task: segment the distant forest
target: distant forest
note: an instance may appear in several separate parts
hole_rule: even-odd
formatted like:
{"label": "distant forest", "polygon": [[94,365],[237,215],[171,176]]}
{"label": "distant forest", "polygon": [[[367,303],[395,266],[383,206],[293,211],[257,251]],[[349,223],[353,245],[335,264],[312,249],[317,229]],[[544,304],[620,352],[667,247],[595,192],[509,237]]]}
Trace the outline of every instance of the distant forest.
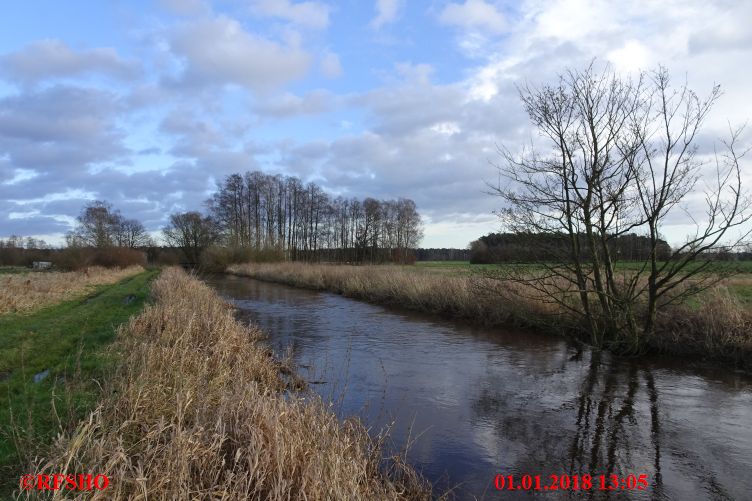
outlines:
{"label": "distant forest", "polygon": [[415,256],[417,261],[469,261],[471,253],[469,249],[443,248],[420,248],[415,250]]}
{"label": "distant forest", "polygon": [[[570,243],[569,236],[562,234],[534,234],[491,233],[480,238],[470,244],[470,262],[480,264],[515,262],[560,261],[567,258],[570,251],[569,247]],[[626,234],[611,240],[611,253],[620,261],[646,260],[650,252],[650,241],[647,237],[634,234]],[[659,240],[657,248],[659,260],[667,259],[671,252],[670,246],[663,240]],[[582,242],[580,249],[587,249],[584,235],[579,235]]]}

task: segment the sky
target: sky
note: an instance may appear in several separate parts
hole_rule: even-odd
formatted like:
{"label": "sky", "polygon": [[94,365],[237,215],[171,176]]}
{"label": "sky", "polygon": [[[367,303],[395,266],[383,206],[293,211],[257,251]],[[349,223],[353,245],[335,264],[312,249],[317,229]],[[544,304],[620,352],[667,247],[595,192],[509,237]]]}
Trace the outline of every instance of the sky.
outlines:
{"label": "sky", "polygon": [[[494,212],[502,201],[488,194],[486,183],[497,181],[498,146],[523,145],[537,136],[520,104],[518,85],[552,83],[567,67],[584,68],[594,59],[624,74],[665,65],[676,80],[706,96],[717,82],[724,93],[710,116],[703,136],[710,144],[752,117],[749,82],[752,78],[752,2],[719,0],[613,1],[587,0],[457,1],[361,0],[325,1],[261,0],[59,1],[31,0],[4,4],[0,34],[0,238],[15,234],[38,237],[58,245],[87,201],[107,200],[126,217],[139,219],[155,235],[173,211],[204,210],[203,204],[226,174],[254,170],[294,176],[317,183],[333,195],[388,199],[403,197],[414,199],[426,225],[422,247],[466,247],[470,241],[500,227]],[[679,216],[664,230],[670,242],[679,241],[690,230]]]}

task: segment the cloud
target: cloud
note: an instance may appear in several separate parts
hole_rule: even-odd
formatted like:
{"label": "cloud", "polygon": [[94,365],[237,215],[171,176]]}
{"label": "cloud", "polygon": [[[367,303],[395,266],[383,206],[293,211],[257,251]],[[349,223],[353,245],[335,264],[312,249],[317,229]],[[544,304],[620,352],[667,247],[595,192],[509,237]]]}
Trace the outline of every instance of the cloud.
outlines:
{"label": "cloud", "polygon": [[123,144],[123,134],[116,125],[118,114],[121,110],[116,96],[108,92],[95,89],[61,85],[57,85],[41,90],[34,90],[0,98],[0,152],[4,152],[15,167],[46,171],[67,168],[83,168],[90,163],[110,161],[121,157],[129,152]]}
{"label": "cloud", "polygon": [[749,29],[749,20],[752,16],[752,3],[746,2],[740,2],[735,4],[733,9],[719,9],[711,16],[703,17],[703,23],[689,35],[688,45],[690,53],[695,54],[706,52],[724,52],[742,50],[749,50],[752,45],[752,33]]}
{"label": "cloud", "polygon": [[342,69],[338,55],[334,53],[330,52],[326,52],[322,57],[320,63],[321,71],[324,76],[328,78],[336,78],[342,75]]}
{"label": "cloud", "polygon": [[161,5],[165,8],[179,15],[185,16],[206,14],[211,11],[210,7],[202,0],[159,0]]}
{"label": "cloud", "polygon": [[329,24],[329,6],[315,1],[308,1],[292,3],[288,0],[254,0],[252,7],[255,13],[283,19],[297,25],[317,29],[325,29]]}
{"label": "cloud", "polygon": [[49,39],[36,41],[17,51],[0,56],[0,75],[9,80],[27,83],[32,83],[54,78],[77,77],[89,74],[99,74],[118,79],[134,79],[139,73],[139,66],[134,62],[121,59],[113,48],[99,48],[77,51],[72,49],[62,41]]}
{"label": "cloud", "polygon": [[403,0],[376,0],[375,8],[376,10],[376,16],[371,20],[370,25],[373,29],[379,29],[384,25],[396,21],[403,6],[404,2]]}
{"label": "cloud", "polygon": [[200,86],[208,84],[234,84],[258,91],[266,91],[302,77],[308,72],[312,57],[300,47],[280,44],[245,31],[239,22],[226,16],[219,16],[215,18],[185,24],[176,29],[170,39],[171,51],[184,60],[185,65],[178,83],[189,86]]}
{"label": "cloud", "polygon": [[621,47],[613,50],[608,53],[607,58],[614,66],[617,71],[624,72],[628,72],[639,71],[651,67],[652,56],[650,50],[645,46],[636,40],[630,40]]}
{"label": "cloud", "polygon": [[280,118],[286,118],[304,115],[314,115],[323,113],[332,110],[336,104],[336,100],[334,95],[327,91],[321,90],[315,90],[300,96],[288,93],[271,98],[261,100],[252,106],[252,110],[256,113],[265,117]]}
{"label": "cloud", "polygon": [[498,11],[496,7],[482,0],[465,0],[464,4],[453,3],[449,3],[442,11],[439,16],[439,21],[444,24],[453,26],[468,30],[479,30],[490,33],[496,34],[503,33],[507,28],[507,23],[503,14]]}
{"label": "cloud", "polygon": [[160,124],[159,131],[174,138],[176,142],[169,152],[173,155],[179,157],[194,157],[203,155],[216,148],[224,147],[227,145],[223,132],[210,122],[196,117],[192,112],[177,108],[167,115]]}

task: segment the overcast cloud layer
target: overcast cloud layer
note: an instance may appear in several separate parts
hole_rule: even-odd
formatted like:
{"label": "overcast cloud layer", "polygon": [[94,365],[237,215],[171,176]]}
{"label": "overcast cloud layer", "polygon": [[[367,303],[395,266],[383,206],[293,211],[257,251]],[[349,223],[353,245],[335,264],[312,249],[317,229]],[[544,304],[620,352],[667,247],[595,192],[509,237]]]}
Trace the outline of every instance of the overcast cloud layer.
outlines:
{"label": "overcast cloud layer", "polygon": [[[198,210],[223,175],[255,169],[298,176],[344,196],[414,199],[427,224],[423,247],[465,247],[469,241],[498,227],[492,212],[500,202],[485,193],[485,181],[495,181],[496,144],[520,145],[534,136],[519,101],[515,85],[551,81],[568,66],[583,67],[595,58],[624,73],[666,65],[679,83],[685,79],[702,95],[719,82],[724,92],[703,135],[707,150],[734,125],[752,118],[749,90],[752,55],[752,2],[687,0],[613,2],[580,0],[504,2],[485,0],[409,2],[405,0],[345,2],[274,0],[163,0],[159,2],[76,2],[75,7],[51,1],[16,3],[3,9],[8,28],[0,39],[0,237],[16,234],[37,236],[58,244],[87,200],[106,199],[127,216],[141,220],[151,230],[159,230],[172,210]],[[679,241],[687,229],[679,218],[666,236]]]}

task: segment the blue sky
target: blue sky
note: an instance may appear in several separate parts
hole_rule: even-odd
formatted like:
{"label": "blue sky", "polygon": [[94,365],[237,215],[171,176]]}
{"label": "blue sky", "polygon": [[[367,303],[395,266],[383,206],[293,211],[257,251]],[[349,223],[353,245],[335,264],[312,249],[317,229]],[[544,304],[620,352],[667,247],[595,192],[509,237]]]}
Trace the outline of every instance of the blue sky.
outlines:
{"label": "blue sky", "polygon": [[[516,84],[550,82],[568,66],[583,67],[594,57],[623,73],[664,65],[703,95],[719,82],[725,92],[708,122],[705,138],[721,137],[729,127],[752,118],[748,86],[752,57],[751,2],[665,1],[526,0],[522,1],[460,0],[294,1],[290,0],[39,1],[6,4],[0,34],[0,237],[16,234],[37,236],[58,244],[87,200],[107,199],[126,216],[140,219],[151,231],[159,231],[171,211],[200,209],[217,181],[229,173],[256,169],[314,180],[332,193],[361,197],[414,198],[427,225],[423,246],[465,247],[469,241],[499,227],[493,212],[500,201],[486,194],[484,181],[495,180],[496,144],[515,145],[535,137],[518,99]],[[675,242],[691,229],[676,217],[666,233]]]}

